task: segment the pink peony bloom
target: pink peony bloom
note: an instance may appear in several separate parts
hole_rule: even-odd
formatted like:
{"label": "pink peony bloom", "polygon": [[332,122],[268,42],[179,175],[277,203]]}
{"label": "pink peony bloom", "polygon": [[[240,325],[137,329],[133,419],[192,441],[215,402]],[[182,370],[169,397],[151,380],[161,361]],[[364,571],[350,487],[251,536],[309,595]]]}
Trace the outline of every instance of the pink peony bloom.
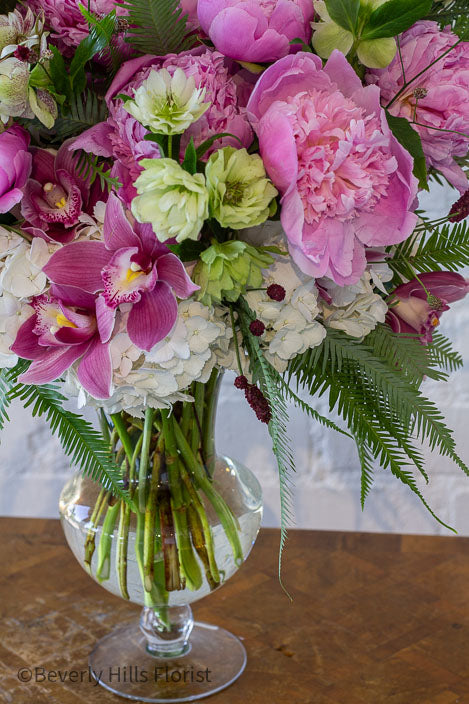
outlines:
{"label": "pink peony bloom", "polygon": [[79,242],[68,245],[55,252],[43,270],[54,284],[74,286],[93,294],[102,291],[96,303],[98,324],[103,341],[108,342],[113,331],[116,311],[121,304],[131,304],[127,325],[127,330],[131,341],[139,348],[148,351],[171,331],[176,321],[178,312],[176,297],[187,298],[199,288],[190,279],[181,261],[157,240],[150,226],[128,221],[122,203],[115,194],[111,194],[106,207],[104,226],[104,242]]}
{"label": "pink peony bloom", "polygon": [[358,282],[366,267],[365,247],[400,243],[411,234],[417,221],[413,209],[417,192],[417,182],[412,173],[413,160],[392,135],[379,102],[379,90],[374,86],[362,87],[360,80],[343,55],[335,50],[323,70],[319,57],[303,52],[281,59],[261,76],[248,102],[248,113],[259,138],[260,150],[268,174],[282,195],[281,221],[289,242],[290,252],[297,265],[306,273],[317,278],[327,276],[340,285]]}
{"label": "pink peony bloom", "polygon": [[449,304],[464,298],[469,291],[469,281],[459,274],[445,271],[420,274],[419,280],[415,279],[396,288],[392,295],[392,299],[395,304],[388,312],[387,321],[394,332],[412,334],[418,333],[423,343],[431,343],[433,330],[440,324],[440,317],[444,311],[449,310]]}
{"label": "pink peony bloom", "polygon": [[71,140],[67,140],[60,148],[55,156],[45,149],[31,148],[33,155],[33,163],[31,175],[24,188],[24,195],[21,205],[21,212],[26,221],[26,230],[37,236],[63,243],[75,239],[77,227],[80,223],[79,219],[83,212],[91,213],[95,204],[102,194],[98,179],[91,190],[87,182],[76,172],[76,159],[70,151]]}
{"label": "pink peony bloom", "polygon": [[[81,41],[89,35],[89,26],[79,7],[80,0],[28,0],[28,7],[37,12],[43,9],[46,19],[46,26],[51,30],[51,39],[65,55],[69,56],[73,55],[73,49],[78,46]],[[116,10],[118,16],[127,14],[124,9],[118,7],[117,0],[90,0],[89,8],[92,13],[100,15],[109,14],[112,10]],[[118,46],[129,54],[129,47],[118,37]],[[81,3],[88,9],[88,1]]]}
{"label": "pink peony bloom", "polygon": [[[149,55],[127,61],[118,72],[111,85],[106,96],[108,103],[116,94],[123,93],[133,97],[135,91],[148,76],[152,69],[166,68],[171,75],[179,66],[188,77],[193,76],[197,88],[205,88],[205,102],[211,102],[209,110],[184,133],[182,144],[183,149],[192,136],[197,146],[216,133],[227,132],[235,135],[245,147],[251,146],[252,138],[252,131],[246,114],[245,99],[251,86],[243,79],[243,74],[233,74],[230,70],[230,65],[220,53],[202,47],[176,55],[169,55],[163,58]],[[228,145],[239,147],[241,143],[230,138],[216,141],[212,150]]]}
{"label": "pink peony bloom", "polygon": [[[466,173],[452,160],[456,156],[465,156],[469,148],[469,138],[456,132],[469,133],[469,42],[463,42],[427,70],[403,92],[390,108],[391,113],[430,127],[415,126],[421,137],[427,164],[438,170],[462,193],[468,188]],[[400,36],[401,53],[407,82],[417,75],[458,41],[458,37],[448,28],[442,31],[434,21],[420,21]],[[387,105],[403,86],[403,74],[400,60],[398,55],[386,69],[369,71],[367,81],[378,85],[381,90],[383,105]],[[443,132],[438,129],[450,130],[454,132]]]}
{"label": "pink peony bloom", "polygon": [[15,125],[0,134],[0,213],[8,212],[21,201],[23,194],[22,190],[30,174],[32,157],[28,150],[30,138],[28,133],[19,126]]}
{"label": "pink peony bloom", "polygon": [[60,378],[76,361],[80,360],[77,370],[78,378],[85,389],[96,398],[109,398],[111,391],[112,367],[109,343],[101,339],[96,312],[96,297],[77,288],[66,286],[52,286],[49,294],[33,297],[31,304],[35,312],[19,329],[11,350],[22,358],[32,360],[31,366],[19,379],[23,384],[45,384]]}
{"label": "pink peony bloom", "polygon": [[308,44],[311,38],[311,22],[314,16],[314,9],[312,0],[198,0],[198,16],[202,29],[207,33],[217,49],[224,55],[237,60],[249,62],[269,62],[274,61],[299,48],[290,44],[291,39],[300,38]]}

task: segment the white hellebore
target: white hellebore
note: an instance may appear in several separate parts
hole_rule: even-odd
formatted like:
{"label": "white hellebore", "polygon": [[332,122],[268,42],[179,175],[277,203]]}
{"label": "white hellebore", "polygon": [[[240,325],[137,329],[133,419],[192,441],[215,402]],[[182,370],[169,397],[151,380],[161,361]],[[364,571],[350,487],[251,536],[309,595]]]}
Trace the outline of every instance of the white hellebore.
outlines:
{"label": "white hellebore", "polygon": [[166,68],[159,70],[152,70],[147,78],[135,92],[133,99],[125,102],[124,107],[137,121],[155,133],[166,135],[174,135],[183,133],[189,126],[200,118],[209,107],[211,103],[204,103],[205,89],[197,88],[193,77],[187,77],[183,70],[177,67],[172,76]]}

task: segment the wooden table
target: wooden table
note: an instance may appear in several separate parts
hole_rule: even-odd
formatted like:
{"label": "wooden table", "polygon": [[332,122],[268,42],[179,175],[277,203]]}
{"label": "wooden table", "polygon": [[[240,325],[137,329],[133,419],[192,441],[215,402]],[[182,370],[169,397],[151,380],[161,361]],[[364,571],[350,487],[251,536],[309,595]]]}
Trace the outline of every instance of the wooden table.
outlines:
{"label": "wooden table", "polygon": [[[440,704],[469,704],[469,539],[306,531],[291,531],[285,558],[285,580],[295,600],[291,605],[277,584],[276,565],[279,531],[263,530],[248,562],[222,589],[195,605],[196,618],[224,626],[243,638],[248,652],[248,666],[241,679],[225,692],[209,698],[211,704]],[[43,667],[49,671],[85,670],[93,643],[119,623],[139,613],[138,608],[108,594],[85,574],[68,550],[58,521],[4,518],[0,520],[0,636],[0,701],[12,704],[115,704],[125,701],[89,683],[20,683],[17,674],[21,668]]]}

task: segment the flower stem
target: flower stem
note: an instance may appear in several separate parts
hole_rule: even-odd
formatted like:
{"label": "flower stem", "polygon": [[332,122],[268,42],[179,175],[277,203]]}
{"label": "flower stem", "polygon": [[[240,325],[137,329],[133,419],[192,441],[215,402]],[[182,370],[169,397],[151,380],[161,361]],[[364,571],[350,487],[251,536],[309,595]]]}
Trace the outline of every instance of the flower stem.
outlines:
{"label": "flower stem", "polygon": [[154,534],[155,518],[157,511],[157,501],[158,485],[160,476],[161,456],[159,449],[155,450],[152,472],[145,514],[144,541],[143,553],[144,557],[144,587],[146,591],[150,592],[154,581]]}
{"label": "flower stem", "polygon": [[91,565],[92,559],[95,549],[95,545],[96,529],[105,506],[108,495],[108,491],[104,488],[102,488],[99,494],[90,519],[90,526],[85,541],[85,551],[84,564],[91,573]]}
{"label": "flower stem", "polygon": [[138,495],[139,512],[145,513],[146,509],[146,500],[147,474],[149,462],[149,455],[154,413],[154,408],[147,408],[145,412],[145,420],[144,424],[142,446],[139,470]]}
{"label": "flower stem", "polygon": [[132,442],[125,423],[121,414],[112,414],[111,418],[116,429],[127,456],[130,462],[132,457],[133,451]]}
{"label": "flower stem", "polygon": [[173,425],[176,438],[177,444],[187,468],[194,477],[197,483],[210,501],[220,520],[230,543],[232,548],[236,565],[241,565],[243,558],[243,552],[238,533],[239,526],[235,517],[224,500],[213,487],[212,482],[207,478],[203,469],[194,455],[183,434],[178,424],[173,419]]}
{"label": "flower stem", "polygon": [[101,535],[98,548],[98,564],[96,570],[96,578],[100,583],[109,579],[110,573],[110,559],[114,530],[119,510],[119,500],[114,503],[109,505],[107,511],[105,519],[103,523]]}

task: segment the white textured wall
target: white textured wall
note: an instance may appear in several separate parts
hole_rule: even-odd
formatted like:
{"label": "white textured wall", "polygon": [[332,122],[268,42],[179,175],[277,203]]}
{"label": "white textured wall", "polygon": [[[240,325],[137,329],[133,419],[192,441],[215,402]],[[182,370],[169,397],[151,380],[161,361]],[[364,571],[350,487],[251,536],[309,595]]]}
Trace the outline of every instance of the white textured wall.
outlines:
{"label": "white textured wall", "polygon": [[[392,476],[379,470],[364,513],[361,512],[359,497],[360,473],[353,443],[345,438],[315,425],[298,411],[291,409],[291,430],[297,463],[295,498],[296,525],[303,528],[436,533],[446,532],[427,513],[414,496]],[[0,449],[0,515],[56,516],[58,495],[70,472],[57,440],[51,438],[44,424],[31,419],[27,412],[16,406],[11,411],[12,422],[4,432]],[[270,449],[270,439],[264,426],[257,422],[242,393],[232,386],[234,374],[225,377],[217,429],[217,443],[220,451],[239,459],[256,472],[263,486],[265,498],[265,525],[278,525],[279,516],[278,485],[275,466]],[[454,428],[460,451],[467,462],[469,458],[469,351],[469,307],[466,301],[455,305],[451,313],[445,315],[442,328],[465,358],[466,369],[454,375],[448,385],[426,383],[426,391],[443,409],[449,424]],[[428,501],[441,518],[456,527],[460,533],[469,534],[469,479],[447,460],[427,453],[431,484],[423,489]],[[436,187],[426,199],[425,207],[434,216],[447,212],[457,193]],[[316,407],[321,411],[326,411],[321,401]]]}

